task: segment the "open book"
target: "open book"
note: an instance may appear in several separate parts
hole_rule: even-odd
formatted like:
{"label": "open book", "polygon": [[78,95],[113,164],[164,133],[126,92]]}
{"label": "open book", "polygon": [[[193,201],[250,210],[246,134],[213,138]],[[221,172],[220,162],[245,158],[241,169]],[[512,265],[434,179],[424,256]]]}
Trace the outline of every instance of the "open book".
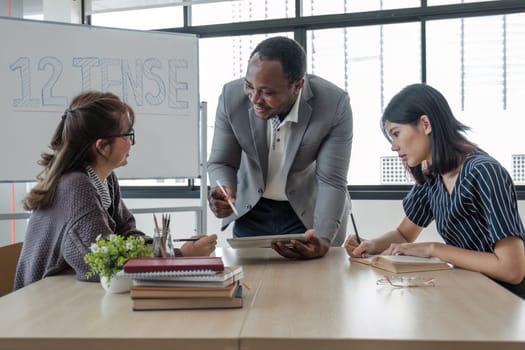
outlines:
{"label": "open book", "polygon": [[437,258],[427,258],[403,255],[375,255],[365,258],[350,258],[351,262],[356,262],[368,265],[394,273],[419,272],[450,269],[454,266]]}

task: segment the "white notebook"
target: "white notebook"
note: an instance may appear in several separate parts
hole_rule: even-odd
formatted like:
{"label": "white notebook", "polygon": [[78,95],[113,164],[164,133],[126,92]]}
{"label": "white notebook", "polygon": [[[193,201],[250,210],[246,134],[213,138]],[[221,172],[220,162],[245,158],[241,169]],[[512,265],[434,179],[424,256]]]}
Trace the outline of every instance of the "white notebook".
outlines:
{"label": "white notebook", "polygon": [[211,275],[205,275],[160,277],[152,279],[133,278],[133,286],[160,286],[199,287],[223,287],[228,285],[243,278],[243,271],[242,266],[225,266],[224,271]]}
{"label": "white notebook", "polygon": [[149,279],[160,279],[177,277],[181,277],[208,276],[213,276],[217,275],[217,271],[204,269],[202,270],[189,270],[167,271],[138,272],[129,273],[129,272],[119,271],[116,276],[126,278]]}

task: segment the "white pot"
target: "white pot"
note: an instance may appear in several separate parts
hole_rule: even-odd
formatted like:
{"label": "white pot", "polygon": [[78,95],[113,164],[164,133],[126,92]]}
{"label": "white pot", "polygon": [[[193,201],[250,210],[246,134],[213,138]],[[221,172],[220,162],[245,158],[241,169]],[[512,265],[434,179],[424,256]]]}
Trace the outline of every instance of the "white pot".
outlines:
{"label": "white pot", "polygon": [[121,278],[114,276],[110,281],[109,285],[108,286],[108,281],[106,277],[101,277],[100,280],[101,284],[106,291],[106,292],[111,293],[124,293],[129,292],[130,289],[132,285],[132,279],[130,278]]}

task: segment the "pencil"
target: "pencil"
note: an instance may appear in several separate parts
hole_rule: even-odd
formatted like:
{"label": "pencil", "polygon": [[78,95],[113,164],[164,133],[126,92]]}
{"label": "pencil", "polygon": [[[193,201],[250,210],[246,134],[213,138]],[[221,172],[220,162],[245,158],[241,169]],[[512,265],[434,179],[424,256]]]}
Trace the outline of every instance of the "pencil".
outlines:
{"label": "pencil", "polygon": [[158,232],[160,232],[159,229],[159,228],[156,216],[155,215],[154,213],[153,216],[154,220],[155,228]]}
{"label": "pencil", "polygon": [[218,187],[219,187],[222,192],[226,197],[228,203],[232,209],[236,216],[239,216],[239,214],[235,207],[229,198],[229,197],[224,188],[219,181],[220,180],[216,180],[216,183]]}
{"label": "pencil", "polygon": [[354,218],[353,213],[350,213],[351,218],[354,230],[356,237],[357,243],[359,244],[361,243],[361,239],[360,239],[356,224]]}

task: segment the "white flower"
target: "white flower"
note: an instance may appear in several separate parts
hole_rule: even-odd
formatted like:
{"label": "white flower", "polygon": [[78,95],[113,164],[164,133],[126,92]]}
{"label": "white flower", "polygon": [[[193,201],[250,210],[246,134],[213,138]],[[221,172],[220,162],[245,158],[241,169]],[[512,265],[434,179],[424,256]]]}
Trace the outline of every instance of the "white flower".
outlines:
{"label": "white flower", "polygon": [[134,246],[132,242],[126,242],[126,248],[129,252],[129,250],[133,250]]}
{"label": "white flower", "polygon": [[112,242],[116,240],[117,239],[117,235],[113,234],[110,234],[108,238],[108,240]]}
{"label": "white flower", "polygon": [[94,253],[98,253],[100,250],[99,246],[96,243],[92,243],[90,247],[91,252]]}
{"label": "white flower", "polygon": [[100,240],[102,236],[100,233],[96,238],[96,241]]}
{"label": "white flower", "polygon": [[108,248],[105,246],[104,246],[100,248],[103,253],[107,253],[108,252]]}

